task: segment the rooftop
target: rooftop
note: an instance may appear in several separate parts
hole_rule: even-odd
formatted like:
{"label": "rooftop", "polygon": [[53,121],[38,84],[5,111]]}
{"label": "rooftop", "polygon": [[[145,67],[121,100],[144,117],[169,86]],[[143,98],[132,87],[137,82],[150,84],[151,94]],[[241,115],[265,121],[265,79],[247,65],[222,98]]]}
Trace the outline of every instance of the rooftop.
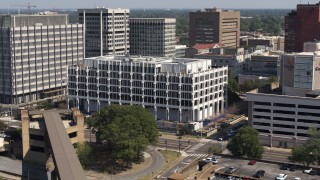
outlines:
{"label": "rooftop", "polygon": [[213,43],[209,44],[196,44],[193,46],[191,47],[198,50],[203,49],[214,48],[223,46],[223,44],[219,43]]}
{"label": "rooftop", "polygon": [[174,58],[160,57],[142,56],[120,56],[106,55],[108,56],[104,56],[87,58],[87,60],[92,60],[111,61],[130,61],[138,63],[148,62],[158,64],[183,64],[195,62],[199,61],[203,61],[203,59],[199,59],[183,58]]}

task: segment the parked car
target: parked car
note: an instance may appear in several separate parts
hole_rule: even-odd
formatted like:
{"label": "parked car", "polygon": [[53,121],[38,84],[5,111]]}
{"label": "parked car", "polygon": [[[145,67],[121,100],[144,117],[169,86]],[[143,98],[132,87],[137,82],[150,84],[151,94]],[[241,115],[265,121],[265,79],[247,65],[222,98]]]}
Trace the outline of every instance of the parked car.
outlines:
{"label": "parked car", "polygon": [[209,158],[203,159],[203,161],[207,163],[211,163],[212,162],[212,158],[211,157]]}
{"label": "parked car", "polygon": [[296,166],[294,165],[290,165],[289,167],[289,171],[295,171],[296,170]]}
{"label": "parked car", "polygon": [[212,159],[212,163],[217,164],[219,162],[219,158],[217,157],[213,157]]}
{"label": "parked car", "polygon": [[308,168],[303,171],[303,172],[308,174],[309,173],[312,171],[312,168]]}
{"label": "parked car", "polygon": [[219,141],[223,141],[225,139],[222,137],[218,137],[217,140]]}
{"label": "parked car", "polygon": [[265,171],[264,170],[261,170],[257,171],[254,177],[260,178],[264,177],[265,173]]}
{"label": "parked car", "polygon": [[307,174],[312,175],[317,175],[318,173],[318,171],[316,170],[312,170]]}
{"label": "parked car", "polygon": [[280,168],[282,170],[289,170],[289,166],[287,164],[283,164]]}
{"label": "parked car", "polygon": [[294,180],[301,180],[301,178],[297,177],[295,177]]}
{"label": "parked car", "polygon": [[231,176],[229,176],[228,175],[227,180],[235,180],[235,177]]}
{"label": "parked car", "polygon": [[255,165],[256,164],[256,160],[250,160],[248,164],[249,165]]}
{"label": "parked car", "polygon": [[234,167],[229,167],[226,171],[226,173],[231,174],[235,172],[236,170],[236,168]]}
{"label": "parked car", "polygon": [[276,180],[285,180],[287,177],[287,175],[285,174],[279,174],[276,178]]}

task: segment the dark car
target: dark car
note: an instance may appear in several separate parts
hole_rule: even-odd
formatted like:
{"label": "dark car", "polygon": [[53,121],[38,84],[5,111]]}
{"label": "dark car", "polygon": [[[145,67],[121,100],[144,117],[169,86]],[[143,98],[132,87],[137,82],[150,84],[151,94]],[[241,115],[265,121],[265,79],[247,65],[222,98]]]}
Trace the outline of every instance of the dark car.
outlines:
{"label": "dark car", "polygon": [[249,165],[255,165],[256,164],[256,160],[250,160],[248,164]]}
{"label": "dark car", "polygon": [[297,167],[294,165],[290,165],[289,167],[289,171],[295,171]]}
{"label": "dark car", "polygon": [[284,164],[279,168],[282,170],[289,170],[289,166],[285,164]]}
{"label": "dark car", "polygon": [[254,176],[255,177],[260,178],[264,177],[265,173],[265,171],[263,170],[259,170],[259,172],[258,170]]}
{"label": "dark car", "polygon": [[317,175],[318,173],[318,171],[316,170],[311,170],[309,173],[309,175]]}

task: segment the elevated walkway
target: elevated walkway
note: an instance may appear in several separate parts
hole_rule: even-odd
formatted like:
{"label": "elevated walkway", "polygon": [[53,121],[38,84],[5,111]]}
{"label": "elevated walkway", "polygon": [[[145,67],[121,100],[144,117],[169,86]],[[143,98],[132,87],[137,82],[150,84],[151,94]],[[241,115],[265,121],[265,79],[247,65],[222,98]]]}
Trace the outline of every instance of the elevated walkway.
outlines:
{"label": "elevated walkway", "polygon": [[44,111],[43,114],[47,131],[51,146],[52,150],[53,158],[57,174],[60,179],[65,180],[63,179],[70,180],[86,180],[85,175],[83,169],[77,156],[73,146],[70,141],[70,139],[63,124],[61,117],[58,112],[50,111]]}

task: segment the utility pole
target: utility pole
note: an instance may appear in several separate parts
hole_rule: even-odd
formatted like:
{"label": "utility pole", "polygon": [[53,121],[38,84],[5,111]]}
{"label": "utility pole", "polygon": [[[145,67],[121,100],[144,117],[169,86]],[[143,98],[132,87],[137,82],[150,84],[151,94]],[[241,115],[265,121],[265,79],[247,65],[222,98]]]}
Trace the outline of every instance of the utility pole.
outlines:
{"label": "utility pole", "polygon": [[[180,145],[182,144],[180,143],[180,138],[179,138],[179,153],[180,153]],[[181,137],[181,136],[180,136]]]}

